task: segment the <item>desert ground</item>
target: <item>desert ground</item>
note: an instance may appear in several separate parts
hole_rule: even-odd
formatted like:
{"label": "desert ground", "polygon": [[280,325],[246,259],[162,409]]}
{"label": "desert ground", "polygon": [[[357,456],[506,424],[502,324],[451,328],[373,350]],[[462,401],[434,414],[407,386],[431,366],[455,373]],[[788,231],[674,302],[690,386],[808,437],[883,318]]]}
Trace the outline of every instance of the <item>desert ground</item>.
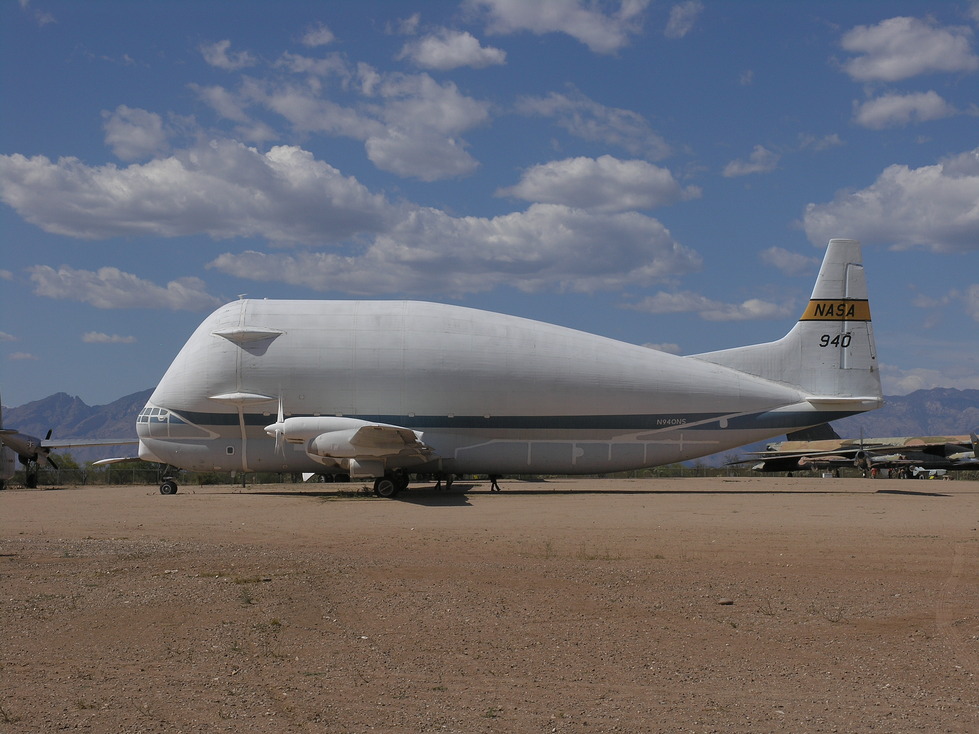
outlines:
{"label": "desert ground", "polygon": [[357,485],[182,486],[179,495],[162,496],[155,487],[70,487],[0,492],[0,728],[2,732],[784,732],[978,732],[979,713],[979,482],[794,478],[686,479],[501,481],[504,492],[492,493],[487,482],[456,482],[451,491],[412,490],[391,501],[355,493]]}

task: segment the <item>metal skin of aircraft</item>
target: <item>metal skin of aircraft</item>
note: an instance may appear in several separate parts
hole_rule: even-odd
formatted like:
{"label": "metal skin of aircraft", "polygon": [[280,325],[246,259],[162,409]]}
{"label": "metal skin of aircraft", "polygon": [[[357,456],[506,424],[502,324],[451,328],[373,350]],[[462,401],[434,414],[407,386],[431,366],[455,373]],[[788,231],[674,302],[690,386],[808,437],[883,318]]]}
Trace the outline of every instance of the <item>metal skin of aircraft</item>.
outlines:
{"label": "metal skin of aircraft", "polygon": [[[835,238],[828,245],[812,296],[803,316],[786,336],[776,342],[683,357],[566,328],[507,315],[436,303],[401,301],[238,300],[221,307],[204,320],[178,354],[137,419],[139,458],[183,469],[244,472],[277,471],[338,474],[374,480],[375,493],[390,497],[407,486],[409,474],[593,474],[637,469],[688,460],[879,407],[882,397],[859,242]],[[175,481],[167,478],[160,492],[177,492]]]}

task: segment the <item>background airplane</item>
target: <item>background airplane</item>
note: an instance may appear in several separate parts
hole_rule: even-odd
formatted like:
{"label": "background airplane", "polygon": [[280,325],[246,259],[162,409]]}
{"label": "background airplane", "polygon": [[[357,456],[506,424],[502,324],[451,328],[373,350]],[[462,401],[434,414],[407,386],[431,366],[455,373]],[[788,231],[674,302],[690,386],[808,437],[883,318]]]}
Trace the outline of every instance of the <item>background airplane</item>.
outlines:
{"label": "background airplane", "polygon": [[38,477],[41,466],[46,463],[57,471],[59,467],[50,454],[57,449],[62,449],[99,446],[135,445],[137,441],[129,439],[80,439],[52,440],[52,430],[48,430],[44,439],[12,429],[3,427],[2,405],[0,407],[0,489],[5,489],[7,484],[15,475],[18,462],[25,468],[24,486],[31,489],[38,487]]}
{"label": "background airplane", "polygon": [[791,472],[799,470],[833,470],[850,467],[866,472],[885,469],[898,471],[898,477],[911,477],[917,469],[954,471],[979,469],[979,439],[974,432],[969,435],[844,439],[838,438],[815,440],[790,440],[769,444],[767,451],[754,453],[752,458],[733,463],[759,462],[752,469],[761,472]]}
{"label": "background airplane", "polygon": [[[39,438],[10,429],[3,429],[2,407],[0,407],[0,489],[5,488],[7,482],[15,475],[17,459],[25,468],[25,485],[29,488],[36,488],[40,463],[46,462],[57,470],[57,465],[50,456],[51,448],[44,445],[44,441]],[[46,439],[50,439],[52,433],[49,429]]]}

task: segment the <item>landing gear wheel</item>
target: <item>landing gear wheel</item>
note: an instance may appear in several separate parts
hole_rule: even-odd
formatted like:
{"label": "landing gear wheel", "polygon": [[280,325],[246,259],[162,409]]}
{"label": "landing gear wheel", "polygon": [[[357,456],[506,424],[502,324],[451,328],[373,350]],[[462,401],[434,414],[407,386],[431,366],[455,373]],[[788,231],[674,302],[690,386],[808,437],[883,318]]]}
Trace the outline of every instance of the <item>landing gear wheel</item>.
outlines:
{"label": "landing gear wheel", "polygon": [[392,498],[398,493],[399,488],[395,481],[391,478],[386,476],[375,479],[374,484],[374,491],[377,496],[387,498]]}
{"label": "landing gear wheel", "polygon": [[176,482],[172,480],[165,480],[160,486],[159,490],[161,494],[168,495],[172,495],[176,494],[178,490],[178,486]]}
{"label": "landing gear wheel", "polygon": [[410,481],[410,477],[407,471],[403,469],[398,469],[390,477],[395,483],[398,492],[405,490],[408,488]]}
{"label": "landing gear wheel", "polygon": [[37,462],[33,460],[25,462],[25,487],[29,489],[36,489],[38,485],[39,466]]}

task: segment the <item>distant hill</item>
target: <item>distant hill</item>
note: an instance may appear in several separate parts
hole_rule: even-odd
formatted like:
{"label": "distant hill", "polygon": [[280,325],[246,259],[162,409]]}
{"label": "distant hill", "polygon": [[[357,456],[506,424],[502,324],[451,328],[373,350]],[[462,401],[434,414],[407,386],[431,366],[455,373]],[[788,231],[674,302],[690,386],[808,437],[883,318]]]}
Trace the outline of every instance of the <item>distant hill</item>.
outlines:
{"label": "distant hill", "polygon": [[[42,438],[51,430],[53,439],[136,439],[135,425],[137,416],[144,406],[153,390],[148,389],[127,396],[103,406],[89,406],[79,398],[61,392],[14,408],[3,407],[3,423],[5,427]],[[76,461],[80,463],[132,453],[135,448],[131,446],[117,447],[109,446],[96,448],[74,449],[68,451]]]}
{"label": "distant hill", "polygon": [[883,408],[839,421],[832,424],[843,438],[858,438],[862,435],[879,437],[902,436],[954,435],[967,434],[979,427],[979,390],[959,390],[947,388],[936,388],[928,390],[920,390],[904,396],[885,397],[886,403]]}
{"label": "distant hill", "polygon": [[[885,408],[835,422],[832,427],[844,438],[966,434],[979,427],[979,390],[959,390],[946,388],[917,391],[908,395],[887,397]],[[43,438],[50,428],[55,439],[86,438],[90,439],[135,438],[135,419],[153,391],[149,389],[121,398],[104,406],[88,406],[79,398],[60,393],[14,408],[3,408],[4,426]],[[75,449],[70,452],[79,463],[126,454],[132,447],[102,447],[91,449]],[[731,453],[740,453],[765,448],[762,443],[728,452],[706,462],[712,464],[719,463]]]}

